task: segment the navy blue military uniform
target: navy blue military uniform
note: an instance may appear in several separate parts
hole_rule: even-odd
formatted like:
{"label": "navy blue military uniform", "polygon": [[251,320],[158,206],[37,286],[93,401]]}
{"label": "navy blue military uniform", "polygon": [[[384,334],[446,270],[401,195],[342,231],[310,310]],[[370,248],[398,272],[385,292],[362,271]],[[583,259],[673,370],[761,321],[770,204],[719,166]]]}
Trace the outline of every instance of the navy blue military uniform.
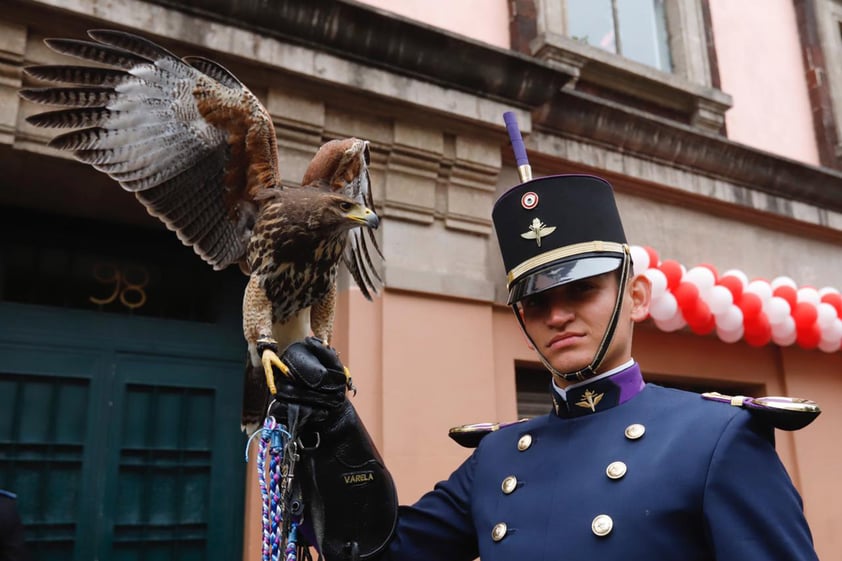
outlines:
{"label": "navy blue military uniform", "polygon": [[[566,402],[556,397],[557,412],[490,433],[451,477],[410,507],[402,507],[395,535],[389,547],[387,559],[411,560],[468,561],[479,556],[485,561],[522,559],[539,560],[603,560],[716,561],[816,560],[808,527],[803,516],[801,501],[773,447],[773,428],[746,410],[706,400],[696,394],[643,383],[637,364],[606,379],[597,380],[569,391]],[[586,393],[592,401],[602,396],[591,410]]]}
{"label": "navy blue military uniform", "polygon": [[0,561],[25,561],[30,559],[29,553],[24,542],[23,529],[17,507],[16,494],[0,489]]}

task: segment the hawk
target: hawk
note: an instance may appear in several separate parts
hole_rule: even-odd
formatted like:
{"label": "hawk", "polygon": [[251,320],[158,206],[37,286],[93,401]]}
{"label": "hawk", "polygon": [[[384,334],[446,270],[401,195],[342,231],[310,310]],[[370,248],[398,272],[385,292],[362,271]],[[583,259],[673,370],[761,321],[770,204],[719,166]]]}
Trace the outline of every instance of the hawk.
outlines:
{"label": "hawk", "polygon": [[32,102],[66,107],[30,116],[27,121],[35,126],[75,129],[50,140],[50,146],[67,151],[117,181],[216,271],[237,264],[249,277],[243,300],[243,329],[249,352],[243,407],[243,425],[253,430],[264,416],[268,391],[273,385],[272,366],[286,370],[278,355],[287,345],[312,333],[328,343],[332,335],[338,265],[343,261],[367,300],[384,286],[379,271],[384,258],[373,234],[380,221],[373,208],[368,169],[370,158],[368,142],[353,138],[330,141],[320,148],[307,168],[300,187],[283,186],[279,172],[277,140],[271,116],[253,93],[222,65],[202,57],[179,57],[148,39],[117,30],[92,30],[87,33],[92,40],[46,39],[51,50],[91,62],[97,66],[47,65],[26,67],[25,72],[31,77],[61,85],[21,89],[21,96]]}

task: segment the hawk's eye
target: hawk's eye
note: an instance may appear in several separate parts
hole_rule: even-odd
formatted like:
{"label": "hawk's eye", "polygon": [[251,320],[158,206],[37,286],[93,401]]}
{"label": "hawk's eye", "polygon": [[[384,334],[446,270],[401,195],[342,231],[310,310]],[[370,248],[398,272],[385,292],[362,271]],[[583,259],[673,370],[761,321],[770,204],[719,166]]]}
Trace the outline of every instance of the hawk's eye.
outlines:
{"label": "hawk's eye", "polygon": [[354,206],[354,204],[346,201],[342,201],[344,202],[340,202],[340,209],[344,212],[349,212]]}

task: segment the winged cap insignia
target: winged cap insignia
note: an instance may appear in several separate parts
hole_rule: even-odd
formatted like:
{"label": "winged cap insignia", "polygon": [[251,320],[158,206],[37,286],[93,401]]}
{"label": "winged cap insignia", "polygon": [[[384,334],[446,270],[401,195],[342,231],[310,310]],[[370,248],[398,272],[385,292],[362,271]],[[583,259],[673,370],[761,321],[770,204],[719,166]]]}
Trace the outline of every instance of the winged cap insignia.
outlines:
{"label": "winged cap insignia", "polygon": [[600,402],[604,395],[604,393],[597,394],[591,390],[586,390],[582,398],[576,405],[585,408],[589,408],[594,413],[596,405]]}
{"label": "winged cap insignia", "polygon": [[535,239],[539,248],[541,245],[541,239],[553,233],[557,228],[553,226],[548,226],[545,224],[538,218],[534,218],[527,232],[521,234],[521,237],[528,239]]}

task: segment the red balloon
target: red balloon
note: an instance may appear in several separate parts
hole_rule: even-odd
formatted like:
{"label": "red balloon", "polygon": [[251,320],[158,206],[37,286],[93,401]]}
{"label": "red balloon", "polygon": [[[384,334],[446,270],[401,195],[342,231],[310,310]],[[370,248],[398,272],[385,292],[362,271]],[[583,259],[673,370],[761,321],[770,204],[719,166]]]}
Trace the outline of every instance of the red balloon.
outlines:
{"label": "red balloon", "polygon": [[795,322],[797,331],[800,333],[806,330],[815,324],[818,316],[817,309],[812,303],[806,302],[798,302],[792,312],[792,316]]}
{"label": "red balloon", "polygon": [[691,311],[699,301],[699,290],[697,286],[690,282],[684,281],[679,284],[673,292],[679,307],[687,320],[687,315],[684,311]]}
{"label": "red balloon", "polygon": [[665,260],[657,267],[663,272],[667,279],[667,286],[670,291],[675,291],[681,281],[683,274],[683,272],[679,263],[673,260]]}
{"label": "red balloon", "polygon": [[698,299],[693,307],[689,309],[686,313],[682,310],[689,327],[695,333],[699,335],[705,335],[710,333],[716,328],[715,318],[711,312],[709,306],[703,300]]}
{"label": "red balloon", "polygon": [[716,284],[726,287],[731,292],[735,303],[740,301],[743,291],[743,286],[741,281],[736,277],[728,275],[730,276],[720,277]]}
{"label": "red balloon", "polygon": [[643,246],[643,248],[649,256],[649,267],[652,268],[658,267],[659,263],[659,256],[655,249],[648,246]]}
{"label": "red balloon", "polygon": [[779,286],[773,290],[773,295],[784,299],[790,304],[790,308],[794,310],[796,306],[797,302],[797,293],[796,289],[787,285]]}
{"label": "red balloon", "polygon": [[821,297],[821,302],[833,305],[837,312],[837,317],[842,318],[842,295],[835,293],[827,293]]}
{"label": "red balloon", "polygon": [[744,339],[746,343],[752,346],[758,347],[766,345],[771,339],[772,333],[771,326],[765,313],[761,311],[753,318],[745,323],[744,330]]}
{"label": "red balloon", "polygon": [[821,339],[821,330],[817,324],[812,324],[812,325],[802,330],[798,329],[796,340],[801,347],[807,349],[815,349],[818,345]]}
{"label": "red balloon", "polygon": [[744,324],[747,326],[752,320],[758,316],[762,309],[762,301],[760,297],[753,293],[748,292],[743,293],[738,305],[743,313],[744,319]]}

